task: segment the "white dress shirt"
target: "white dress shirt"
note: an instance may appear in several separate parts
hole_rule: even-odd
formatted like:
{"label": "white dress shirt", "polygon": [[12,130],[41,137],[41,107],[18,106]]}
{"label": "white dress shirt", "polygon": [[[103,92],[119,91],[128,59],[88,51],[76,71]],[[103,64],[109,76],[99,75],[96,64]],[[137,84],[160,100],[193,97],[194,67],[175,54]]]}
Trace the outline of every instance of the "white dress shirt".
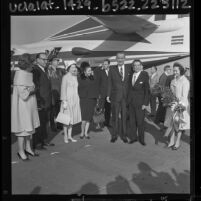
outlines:
{"label": "white dress shirt", "polygon": [[108,77],[109,71],[109,69],[105,69],[105,71]]}
{"label": "white dress shirt", "polygon": [[123,64],[122,66],[118,66],[119,72],[121,72],[120,69],[122,68],[123,75],[123,79],[121,80],[124,80],[125,74],[125,66]]}
{"label": "white dress shirt", "polygon": [[[132,80],[132,84],[133,86],[135,84],[139,76],[141,72],[141,71],[138,72],[133,74]],[[134,82],[134,76],[135,78],[135,83]],[[134,84],[133,84],[133,83],[134,83]]]}

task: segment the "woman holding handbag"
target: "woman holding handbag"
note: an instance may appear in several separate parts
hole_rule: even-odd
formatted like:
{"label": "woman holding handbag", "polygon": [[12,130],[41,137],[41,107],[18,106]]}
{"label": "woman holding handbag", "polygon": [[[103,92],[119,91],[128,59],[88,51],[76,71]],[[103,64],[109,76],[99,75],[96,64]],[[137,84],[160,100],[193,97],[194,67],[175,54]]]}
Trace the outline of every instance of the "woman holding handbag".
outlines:
{"label": "woman holding handbag", "polygon": [[[74,139],[72,137],[72,125],[76,124],[80,122],[81,122],[80,99],[79,101],[78,90],[77,71],[77,67],[75,62],[73,61],[72,61],[68,63],[67,71],[66,75],[64,75],[62,79],[61,90],[61,105],[60,112],[57,118],[57,122],[63,123],[64,135],[64,142],[67,143],[70,141],[74,142],[78,141]],[[59,121],[59,119],[60,115],[65,117],[64,121]]]}

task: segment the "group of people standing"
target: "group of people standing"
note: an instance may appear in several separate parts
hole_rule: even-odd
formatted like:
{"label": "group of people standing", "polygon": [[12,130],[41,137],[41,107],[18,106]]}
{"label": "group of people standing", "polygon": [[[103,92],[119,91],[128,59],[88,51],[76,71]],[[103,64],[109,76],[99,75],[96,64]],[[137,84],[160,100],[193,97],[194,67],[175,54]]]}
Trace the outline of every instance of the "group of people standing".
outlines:
{"label": "group of people standing", "polygon": [[[150,116],[154,118],[154,122],[158,125],[162,124],[162,130],[165,130],[165,134],[164,137],[168,137],[170,133],[171,136],[167,147],[176,150],[180,147],[180,141],[182,134],[186,130],[190,129],[190,73],[189,68],[184,68],[180,63],[176,62],[173,65],[173,73],[171,73],[171,68],[168,64],[164,67],[164,71],[160,77],[155,66],[151,68],[150,83],[150,92],[157,83],[162,87],[170,88],[170,89],[182,105],[186,108],[182,115],[182,119],[184,126],[180,127],[178,131],[174,129],[174,112],[175,104],[168,107],[163,105],[163,98],[160,94],[158,95],[150,93],[150,105],[151,111]],[[157,98],[159,103],[156,111],[156,102]],[[176,136],[176,141],[175,139]]]}
{"label": "group of people standing", "polygon": [[[11,130],[18,138],[18,157],[25,161],[29,160],[28,155],[34,156],[38,156],[34,149],[39,149],[44,150],[48,146],[54,146],[54,144],[48,142],[48,133],[47,129],[49,120],[53,132],[63,128],[64,134],[64,143],[78,141],[72,137],[72,129],[74,124],[81,123],[81,130],[80,139],[90,139],[89,132],[89,127],[94,115],[94,109],[98,100],[100,107],[104,110],[105,120],[104,125],[113,128],[111,132],[111,142],[114,143],[120,137],[124,143],[132,144],[138,140],[144,146],[146,145],[144,137],[145,125],[144,126],[145,112],[151,100],[152,115],[154,112],[154,101],[155,97],[151,97],[150,88],[153,84],[147,72],[143,70],[143,63],[139,60],[134,60],[130,66],[125,66],[125,54],[122,52],[116,55],[117,66],[110,66],[110,62],[108,59],[104,60],[102,69],[98,68],[93,70],[89,63],[85,61],[81,63],[80,67],[73,61],[68,63],[65,75],[55,69],[59,62],[57,58],[53,58],[47,66],[48,58],[45,53],[41,53],[37,54],[34,64],[30,54],[21,55],[18,65],[19,69],[15,74],[13,84],[11,119]],[[55,124],[55,119],[59,111],[69,115],[70,119],[69,124],[61,126]],[[182,76],[178,77],[181,70],[179,65],[174,66],[174,78],[176,87],[175,92],[181,100],[184,100],[183,91],[178,95],[177,84]],[[178,86],[180,90],[184,90],[183,86]],[[130,132],[128,132],[128,124],[130,128]],[[159,104],[158,111],[160,108],[160,97]],[[185,92],[188,91],[185,85]],[[32,147],[30,142],[32,137]],[[189,103],[185,102],[186,106]]]}

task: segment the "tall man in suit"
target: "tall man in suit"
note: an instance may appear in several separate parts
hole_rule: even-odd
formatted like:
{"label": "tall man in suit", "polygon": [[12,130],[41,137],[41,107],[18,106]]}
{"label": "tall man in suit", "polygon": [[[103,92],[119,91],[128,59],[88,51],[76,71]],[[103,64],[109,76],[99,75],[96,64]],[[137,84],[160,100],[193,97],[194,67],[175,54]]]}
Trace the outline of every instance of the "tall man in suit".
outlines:
{"label": "tall man in suit", "polygon": [[36,55],[36,64],[33,69],[33,79],[35,86],[37,103],[39,112],[40,126],[36,131],[36,133],[33,137],[33,149],[37,148],[37,145],[41,145],[38,148],[40,149],[47,149],[43,146],[52,146],[55,144],[50,144],[46,141],[48,137],[47,132],[47,124],[49,119],[48,118],[48,114],[50,110],[52,102],[51,89],[51,82],[46,72],[47,68],[47,55],[44,53],[40,53]]}
{"label": "tall man in suit", "polygon": [[107,100],[109,103],[111,99],[112,114],[114,125],[113,124],[114,131],[112,134],[111,142],[113,143],[117,140],[119,132],[119,116],[121,113],[121,126],[122,128],[121,137],[124,143],[128,142],[127,138],[126,129],[126,112],[127,108],[126,107],[126,103],[128,87],[128,83],[130,71],[130,68],[125,66],[124,64],[125,58],[125,54],[123,53],[117,53],[116,58],[117,62],[117,66],[114,66],[110,67],[108,81],[108,87]]}
{"label": "tall man in suit", "polygon": [[139,60],[134,60],[132,64],[133,71],[135,71],[131,75],[129,81],[129,90],[128,94],[129,112],[130,122],[131,132],[130,141],[129,143],[131,144],[137,141],[137,132],[138,130],[138,135],[139,141],[142,145],[146,146],[144,139],[144,133],[145,127],[144,129],[145,110],[148,106],[149,102],[149,92],[150,88],[149,83],[149,76],[147,72],[143,71],[143,66],[141,61]]}
{"label": "tall man in suit", "polygon": [[111,109],[111,103],[110,103],[106,100],[108,87],[108,78],[110,66],[110,61],[109,59],[105,59],[103,63],[103,68],[100,72],[100,103],[102,109],[104,109],[105,120],[104,125],[108,127],[110,127],[110,123]]}
{"label": "tall man in suit", "polygon": [[[157,124],[162,123],[164,123],[166,111],[166,108],[164,107],[161,99],[162,97],[159,95],[158,99],[159,101],[158,109],[157,110],[155,120],[154,122]],[[159,81],[159,85],[163,86],[164,88],[166,85],[166,83],[167,79],[171,72],[171,69],[169,65],[166,65],[164,68],[164,73],[160,76]]]}
{"label": "tall man in suit", "polygon": [[155,66],[154,65],[151,69],[151,74],[149,82],[150,84],[150,92],[151,90],[150,99],[150,105],[151,111],[150,116],[155,116],[156,112],[156,102],[157,96],[153,94],[152,95],[152,90],[159,81],[159,77],[157,71],[157,67]]}

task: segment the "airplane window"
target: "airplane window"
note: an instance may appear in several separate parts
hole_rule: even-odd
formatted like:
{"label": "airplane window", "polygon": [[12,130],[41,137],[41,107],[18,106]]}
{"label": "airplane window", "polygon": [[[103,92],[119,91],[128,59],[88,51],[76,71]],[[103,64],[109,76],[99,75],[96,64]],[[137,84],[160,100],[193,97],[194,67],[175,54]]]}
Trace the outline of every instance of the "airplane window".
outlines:
{"label": "airplane window", "polygon": [[179,13],[178,18],[189,17],[189,14],[180,14]]}
{"label": "airplane window", "polygon": [[165,20],[166,19],[166,15],[155,15],[155,21]]}

